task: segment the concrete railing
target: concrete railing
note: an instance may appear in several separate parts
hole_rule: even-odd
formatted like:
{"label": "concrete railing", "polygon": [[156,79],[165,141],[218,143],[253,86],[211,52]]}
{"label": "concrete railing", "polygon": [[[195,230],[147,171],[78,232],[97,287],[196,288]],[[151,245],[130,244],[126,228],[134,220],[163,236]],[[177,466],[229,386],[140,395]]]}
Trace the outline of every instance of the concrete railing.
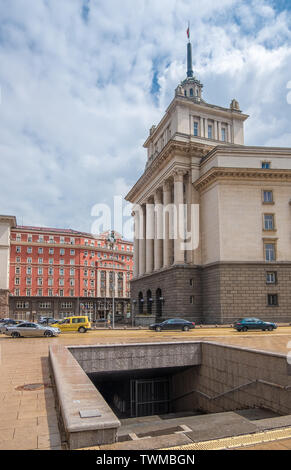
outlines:
{"label": "concrete railing", "polygon": [[65,434],[66,440],[70,449],[74,449],[99,445],[107,443],[114,443],[117,439],[117,431],[120,426],[119,421],[106,402],[82,369],[71,353],[66,347],[59,345],[50,346],[49,355],[53,376],[61,426]]}

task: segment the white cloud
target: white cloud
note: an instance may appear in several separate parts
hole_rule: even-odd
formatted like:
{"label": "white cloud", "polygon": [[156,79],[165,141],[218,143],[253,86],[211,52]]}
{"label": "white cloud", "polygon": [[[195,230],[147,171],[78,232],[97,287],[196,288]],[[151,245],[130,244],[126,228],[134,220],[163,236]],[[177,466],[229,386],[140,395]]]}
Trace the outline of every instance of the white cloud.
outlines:
{"label": "white cloud", "polygon": [[[90,1],[88,19],[83,20],[81,0],[3,0],[0,7],[0,85],[2,96],[0,111],[0,146],[1,164],[0,173],[1,203],[0,212],[14,214],[25,223],[89,230],[93,221],[90,215],[92,206],[99,202],[112,204],[117,190],[123,195],[134,184],[144,169],[146,155],[142,145],[152,124],[158,122],[172,98],[178,82],[185,77],[186,43],[187,22],[190,17],[195,72],[204,84],[204,98],[211,103],[227,106],[234,97],[238,99],[244,112],[252,114],[246,126],[246,144],[267,145],[271,142],[284,145],[289,142],[290,105],[287,100],[287,84],[290,80],[290,16],[286,11],[276,15],[270,1],[208,0],[201,2],[197,0],[140,0],[136,4],[130,0]],[[156,99],[151,95],[152,81],[155,72],[160,88]]]}

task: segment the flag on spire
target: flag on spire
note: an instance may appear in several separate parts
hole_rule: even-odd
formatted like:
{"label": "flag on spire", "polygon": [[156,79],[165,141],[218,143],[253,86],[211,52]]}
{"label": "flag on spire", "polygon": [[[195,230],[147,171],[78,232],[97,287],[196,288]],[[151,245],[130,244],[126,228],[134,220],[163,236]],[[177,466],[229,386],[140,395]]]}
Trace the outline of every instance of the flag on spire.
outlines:
{"label": "flag on spire", "polygon": [[188,39],[190,39],[190,26],[188,22],[187,35]]}

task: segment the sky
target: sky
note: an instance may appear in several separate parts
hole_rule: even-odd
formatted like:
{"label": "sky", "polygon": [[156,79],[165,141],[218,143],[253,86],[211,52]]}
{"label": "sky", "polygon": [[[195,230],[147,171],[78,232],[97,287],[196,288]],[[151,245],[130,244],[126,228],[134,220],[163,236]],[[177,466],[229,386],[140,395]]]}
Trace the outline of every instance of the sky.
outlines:
{"label": "sky", "polygon": [[237,99],[243,112],[250,115],[245,127],[245,144],[252,145],[291,147],[291,0],[149,0],[18,0],[0,0],[0,214],[16,215],[18,224],[66,228],[90,232],[96,216],[95,204],[106,204],[112,207],[115,194],[125,196],[143,172],[146,161],[146,150],[142,147],[151,126],[158,123],[174,96],[175,87],[186,77],[186,28],[190,20],[194,75],[204,84],[203,97],[208,103],[228,107],[233,98]]}

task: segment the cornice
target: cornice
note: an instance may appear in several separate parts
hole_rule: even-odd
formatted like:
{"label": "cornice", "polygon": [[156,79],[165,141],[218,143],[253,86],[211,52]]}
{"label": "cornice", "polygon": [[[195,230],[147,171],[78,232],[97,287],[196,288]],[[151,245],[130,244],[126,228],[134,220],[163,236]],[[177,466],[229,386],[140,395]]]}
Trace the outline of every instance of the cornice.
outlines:
{"label": "cornice", "polygon": [[172,140],[170,140],[163,149],[158,155],[152,162],[130,191],[124,198],[130,202],[134,202],[140,190],[144,189],[146,185],[150,182],[157,173],[159,168],[171,157],[177,154],[181,154],[185,156],[202,158],[207,155],[212,147],[208,145],[190,142],[183,142]]}
{"label": "cornice", "polygon": [[248,168],[237,168],[215,167],[210,169],[207,173],[198,179],[194,184],[196,190],[200,191],[211,185],[213,183],[217,181],[225,180],[225,181],[234,179],[239,180],[243,180],[268,181],[270,180],[282,182],[291,182],[291,170],[285,169],[272,169]]}

